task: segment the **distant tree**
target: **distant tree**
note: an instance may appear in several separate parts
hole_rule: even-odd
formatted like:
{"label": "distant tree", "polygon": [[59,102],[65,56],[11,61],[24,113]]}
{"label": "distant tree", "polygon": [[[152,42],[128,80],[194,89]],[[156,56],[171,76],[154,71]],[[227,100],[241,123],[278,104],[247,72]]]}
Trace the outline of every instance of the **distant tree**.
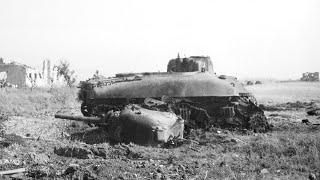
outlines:
{"label": "distant tree", "polygon": [[75,71],[74,70],[70,70],[70,66],[69,62],[65,61],[60,61],[60,64],[57,66],[54,67],[57,68],[57,73],[58,77],[61,77],[62,76],[65,80],[68,86],[71,87],[73,86],[76,80],[76,78],[74,76]]}
{"label": "distant tree", "polygon": [[93,78],[99,78],[99,70],[96,70],[95,75],[94,73]]}

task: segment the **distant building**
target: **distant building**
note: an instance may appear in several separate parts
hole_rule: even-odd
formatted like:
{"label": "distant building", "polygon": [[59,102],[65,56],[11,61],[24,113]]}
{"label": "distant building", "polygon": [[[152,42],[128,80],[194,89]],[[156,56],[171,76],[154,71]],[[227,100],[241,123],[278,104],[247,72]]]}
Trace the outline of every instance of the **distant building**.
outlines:
{"label": "distant building", "polygon": [[53,86],[51,85],[58,86],[62,86],[66,85],[66,83],[62,77],[58,75],[57,67],[54,65],[52,65],[50,60],[45,60],[43,61],[42,72],[44,79],[45,77],[46,82],[46,86]]}
{"label": "distant building", "polygon": [[55,83],[62,84],[63,82],[62,78],[57,76],[57,71],[53,69],[50,65],[50,61],[46,59],[43,63],[43,67],[42,71],[39,70],[26,65],[15,62],[8,63],[4,63],[3,59],[1,57],[0,59],[0,73],[2,78],[1,81],[6,81],[6,82],[15,86],[19,88],[28,87],[46,87],[50,86]]}
{"label": "distant building", "polygon": [[307,72],[305,73],[303,73],[301,78],[299,79],[302,81],[319,81],[319,72],[313,72],[315,73]]}

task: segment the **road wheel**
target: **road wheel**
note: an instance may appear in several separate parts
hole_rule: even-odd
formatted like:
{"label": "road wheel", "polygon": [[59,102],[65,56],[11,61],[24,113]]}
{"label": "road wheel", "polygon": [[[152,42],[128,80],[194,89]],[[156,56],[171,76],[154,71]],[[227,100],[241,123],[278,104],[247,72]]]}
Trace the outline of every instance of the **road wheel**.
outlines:
{"label": "road wheel", "polygon": [[89,106],[84,103],[82,103],[81,106],[81,111],[84,116],[89,117],[92,115],[92,107]]}

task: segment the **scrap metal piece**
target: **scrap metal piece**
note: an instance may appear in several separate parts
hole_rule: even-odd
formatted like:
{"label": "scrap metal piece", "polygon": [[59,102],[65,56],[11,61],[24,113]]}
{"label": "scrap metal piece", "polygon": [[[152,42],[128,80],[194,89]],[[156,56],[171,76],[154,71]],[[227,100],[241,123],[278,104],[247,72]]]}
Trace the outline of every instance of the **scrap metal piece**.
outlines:
{"label": "scrap metal piece", "polygon": [[23,173],[26,171],[26,168],[18,168],[20,169],[16,169],[4,171],[0,171],[0,176],[6,175],[10,175],[14,174]]}

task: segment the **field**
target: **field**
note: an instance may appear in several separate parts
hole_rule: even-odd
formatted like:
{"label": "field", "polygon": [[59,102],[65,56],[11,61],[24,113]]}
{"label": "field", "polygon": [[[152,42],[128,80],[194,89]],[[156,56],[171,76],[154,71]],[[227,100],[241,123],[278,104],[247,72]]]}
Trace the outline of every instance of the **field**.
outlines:
{"label": "field", "polygon": [[270,83],[252,86],[246,86],[246,88],[254,94],[260,103],[265,104],[277,104],[289,102],[293,102],[300,101],[305,102],[316,101],[320,101],[320,92],[319,94],[320,87],[320,83],[318,82],[286,82],[282,83]]}
{"label": "field", "polygon": [[[65,112],[79,115],[79,103],[76,99],[76,89],[36,89],[32,90],[6,89],[0,89],[0,151],[0,171],[21,168],[25,168],[26,172],[12,175],[16,178],[51,178],[64,179],[68,178],[91,179],[305,179],[320,178],[320,126],[312,124],[320,123],[320,118],[316,116],[308,116],[305,111],[311,104],[320,104],[320,83],[288,82],[290,83],[271,83],[247,87],[255,96],[264,109],[269,121],[273,126],[273,131],[266,133],[256,133],[249,131],[232,131],[223,129],[213,128],[208,132],[197,130],[192,131],[187,141],[176,147],[146,147],[133,144],[113,144],[108,141],[108,136],[104,129],[91,127],[83,123],[57,119],[52,116],[57,112]],[[300,123],[304,119],[308,119],[310,124]]]}

